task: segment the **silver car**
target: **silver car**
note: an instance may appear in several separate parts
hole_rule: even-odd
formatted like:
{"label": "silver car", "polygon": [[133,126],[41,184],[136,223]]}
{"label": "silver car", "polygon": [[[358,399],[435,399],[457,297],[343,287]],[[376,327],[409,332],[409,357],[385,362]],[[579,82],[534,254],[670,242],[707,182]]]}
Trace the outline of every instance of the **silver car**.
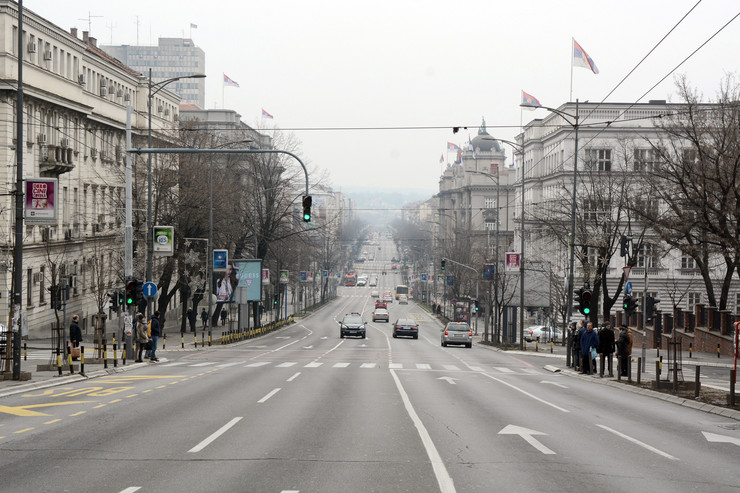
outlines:
{"label": "silver car", "polygon": [[387,309],[381,308],[376,308],[374,312],[373,311],[372,320],[373,322],[381,320],[387,322],[389,322],[389,313]]}
{"label": "silver car", "polygon": [[464,322],[449,322],[442,331],[441,340],[441,346],[445,347],[449,344],[463,344],[468,348],[472,348],[472,331],[469,325]]}

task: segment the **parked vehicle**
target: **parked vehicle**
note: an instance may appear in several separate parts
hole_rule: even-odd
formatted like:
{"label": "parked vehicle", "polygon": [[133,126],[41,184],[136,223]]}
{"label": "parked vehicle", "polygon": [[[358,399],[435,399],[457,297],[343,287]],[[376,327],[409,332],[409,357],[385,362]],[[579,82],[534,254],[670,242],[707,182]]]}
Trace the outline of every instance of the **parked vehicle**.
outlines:
{"label": "parked vehicle", "polygon": [[539,342],[551,342],[549,341],[558,342],[562,336],[561,330],[547,326],[530,326],[525,329],[524,336],[525,341],[530,342],[536,341]]}

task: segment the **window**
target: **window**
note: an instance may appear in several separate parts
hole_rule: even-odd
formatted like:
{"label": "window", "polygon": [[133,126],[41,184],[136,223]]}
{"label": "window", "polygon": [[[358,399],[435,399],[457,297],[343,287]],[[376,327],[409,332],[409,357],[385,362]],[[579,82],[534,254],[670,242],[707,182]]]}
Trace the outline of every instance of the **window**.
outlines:
{"label": "window", "polygon": [[695,259],[690,256],[686,255],[682,255],[681,262],[681,268],[684,269],[696,269]]}
{"label": "window", "polygon": [[657,170],[659,162],[659,152],[654,149],[634,149],[634,171],[639,172],[652,172]]}
{"label": "window", "polygon": [[695,305],[701,303],[701,294],[697,292],[689,292],[687,295],[687,308],[689,311],[693,311]]}
{"label": "window", "polygon": [[484,208],[489,209],[495,208],[496,206],[496,202],[494,197],[485,197],[484,202]]}
{"label": "window", "polygon": [[586,162],[586,166],[593,170],[611,172],[611,149],[586,149],[585,152],[586,156],[585,160]]}
{"label": "window", "polygon": [[643,268],[653,268],[657,267],[657,262],[656,249],[655,245],[649,243],[645,243],[641,245],[637,252],[637,262],[636,267]]}
{"label": "window", "polygon": [[584,201],[584,219],[587,221],[598,221],[607,219],[611,214],[611,206],[609,201],[599,198],[594,198],[592,199],[588,199]]}
{"label": "window", "polygon": [[39,304],[42,305],[45,303],[45,266],[40,266],[39,279]]}
{"label": "window", "polygon": [[737,293],[736,295],[736,299],[735,314],[740,313],[740,293]]}
{"label": "window", "polygon": [[495,231],[496,227],[496,222],[494,221],[486,221],[484,224],[484,229],[487,231]]}

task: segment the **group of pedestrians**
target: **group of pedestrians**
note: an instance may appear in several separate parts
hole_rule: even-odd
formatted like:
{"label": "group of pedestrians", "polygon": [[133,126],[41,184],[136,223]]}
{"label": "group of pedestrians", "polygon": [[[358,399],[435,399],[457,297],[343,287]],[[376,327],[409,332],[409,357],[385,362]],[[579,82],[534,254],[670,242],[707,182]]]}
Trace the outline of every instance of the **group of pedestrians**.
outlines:
{"label": "group of pedestrians", "polygon": [[[569,338],[569,346],[572,356],[571,367],[583,374],[595,374],[598,368],[599,376],[603,378],[606,372],[609,377],[614,377],[613,364],[613,357],[615,352],[617,353],[619,368],[621,376],[628,376],[630,359],[632,348],[632,335],[630,330],[625,324],[620,327],[619,335],[616,336],[610,323],[604,323],[598,331],[595,330],[592,321],[582,320],[577,323],[573,322],[570,327]],[[599,361],[597,366],[597,356]]]}
{"label": "group of pedestrians", "polygon": [[145,352],[144,356],[154,363],[159,361],[156,355],[157,344],[161,333],[160,323],[159,319],[160,311],[155,311],[151,318],[150,322],[148,325],[142,313],[137,313],[136,333],[135,331],[137,356],[134,362],[143,362],[142,353]]}

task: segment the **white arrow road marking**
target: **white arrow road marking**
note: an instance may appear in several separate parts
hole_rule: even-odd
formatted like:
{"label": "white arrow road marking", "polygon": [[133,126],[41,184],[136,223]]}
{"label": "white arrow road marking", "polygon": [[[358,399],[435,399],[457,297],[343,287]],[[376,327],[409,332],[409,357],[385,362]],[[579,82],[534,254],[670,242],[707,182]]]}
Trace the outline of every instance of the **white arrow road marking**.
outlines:
{"label": "white arrow road marking", "polygon": [[535,439],[532,435],[548,435],[545,433],[514,425],[508,425],[497,434],[521,435],[520,436],[531,445],[544,454],[549,455],[555,455],[555,452],[551,450]]}
{"label": "white arrow road marking", "polygon": [[562,384],[555,382],[543,380],[543,381],[539,382],[541,383],[554,385],[561,388],[568,388],[568,387]]}
{"label": "white arrow road marking", "polygon": [[724,435],[716,434],[708,432],[701,432],[709,442],[724,443],[730,443],[735,445],[740,446],[740,438],[737,438]]}
{"label": "white arrow road marking", "polygon": [[321,340],[325,340],[329,338],[326,336],[323,337],[321,337]]}
{"label": "white arrow road marking", "polygon": [[305,349],[311,349],[313,348],[312,344],[311,346],[307,346],[303,348]]}
{"label": "white arrow road marking", "polygon": [[200,451],[211,443],[215,440],[221,435],[227,431],[243,418],[241,417],[236,417],[222,427],[204,440],[194,447],[187,452],[190,453],[196,453]]}
{"label": "white arrow road marking", "polygon": [[457,379],[450,377],[444,376],[446,377],[440,377],[437,379],[447,381],[449,384],[456,385],[455,380],[457,380]]}
{"label": "white arrow road marking", "polygon": [[671,460],[679,460],[679,459],[636,439],[615,430],[603,425],[597,424],[597,426],[616,435],[621,437],[646,449],[652,452],[662,456]]}

